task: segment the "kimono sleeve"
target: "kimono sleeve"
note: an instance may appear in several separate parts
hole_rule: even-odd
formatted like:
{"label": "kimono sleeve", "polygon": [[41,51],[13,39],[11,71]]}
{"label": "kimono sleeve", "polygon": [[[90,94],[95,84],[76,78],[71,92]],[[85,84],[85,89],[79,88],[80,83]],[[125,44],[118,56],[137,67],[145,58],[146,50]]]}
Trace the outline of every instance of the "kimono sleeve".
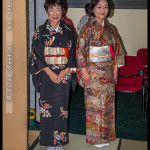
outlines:
{"label": "kimono sleeve", "polygon": [[43,49],[43,44],[45,43],[42,43],[42,36],[40,36],[40,32],[39,27],[35,32],[33,37],[32,42],[30,54],[29,66],[28,67],[29,71],[31,74],[35,74],[39,72],[40,72],[40,70],[48,66],[46,62],[45,63],[44,54],[41,52],[43,52],[42,47]]}
{"label": "kimono sleeve", "polygon": [[47,65],[44,59],[42,52],[42,48],[44,43],[42,45],[42,40],[40,34],[39,27],[35,32],[33,37],[31,49],[30,54],[29,66],[28,67],[29,71],[32,75],[32,81],[35,88],[36,93],[37,92],[40,92],[41,79],[42,75],[41,70],[42,69],[46,67],[47,67]]}
{"label": "kimono sleeve", "polygon": [[76,48],[76,52],[77,62],[78,68],[85,68],[87,67],[87,63],[88,51],[89,43],[91,35],[91,28],[85,25],[82,29],[77,40]]}
{"label": "kimono sleeve", "polygon": [[77,67],[76,52],[76,38],[73,32],[71,30],[70,42],[71,46],[70,44],[69,56],[68,61],[66,67],[71,68],[76,68]]}
{"label": "kimono sleeve", "polygon": [[124,51],[121,45],[121,43],[119,37],[116,33],[112,28],[111,26],[110,28],[110,32],[111,32],[113,36],[114,46],[115,53],[114,60],[114,64],[116,65],[117,63],[118,67],[120,67],[125,65],[125,58]]}
{"label": "kimono sleeve", "polygon": [[116,53],[114,59],[114,63],[118,65],[118,67],[124,66],[125,64],[125,58],[123,49],[120,42],[119,38],[117,37],[115,45]]}
{"label": "kimono sleeve", "polygon": [[[69,68],[77,68],[76,52],[76,38],[73,32],[71,30],[70,34],[71,32],[70,36],[71,34],[70,39],[71,44],[70,42],[71,45],[70,48],[68,61],[66,67]],[[76,73],[71,73],[71,86],[73,91],[74,91],[77,84],[77,78]]]}

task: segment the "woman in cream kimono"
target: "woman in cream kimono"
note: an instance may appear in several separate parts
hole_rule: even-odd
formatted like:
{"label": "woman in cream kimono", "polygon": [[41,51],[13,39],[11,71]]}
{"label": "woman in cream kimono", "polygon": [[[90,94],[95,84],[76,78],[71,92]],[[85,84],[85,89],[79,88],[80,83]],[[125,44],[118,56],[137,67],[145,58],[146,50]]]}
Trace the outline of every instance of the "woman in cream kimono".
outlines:
{"label": "woman in cream kimono", "polygon": [[116,140],[115,127],[115,85],[117,81],[118,67],[125,65],[124,58],[124,53],[117,35],[110,24],[104,20],[109,16],[111,8],[110,1],[108,0],[92,0],[89,7],[89,12],[92,17],[88,22],[82,29],[79,35],[77,42],[76,54],[78,67],[79,68],[78,75],[78,79],[80,86],[84,87],[85,93],[86,120],[86,142],[98,147],[109,145],[109,142]]}

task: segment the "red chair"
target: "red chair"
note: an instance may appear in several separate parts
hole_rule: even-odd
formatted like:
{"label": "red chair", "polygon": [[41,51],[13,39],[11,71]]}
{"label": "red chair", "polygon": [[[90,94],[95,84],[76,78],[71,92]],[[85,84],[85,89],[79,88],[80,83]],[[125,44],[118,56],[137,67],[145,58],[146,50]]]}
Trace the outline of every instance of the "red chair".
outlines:
{"label": "red chair", "polygon": [[146,96],[145,105],[145,116],[146,118],[147,110],[148,96],[148,49],[146,48],[142,48],[137,51],[137,56],[138,56],[142,59],[143,63],[144,72],[143,77],[145,92]]}
{"label": "red chair", "polygon": [[124,67],[119,68],[118,75],[118,82],[116,86],[116,91],[129,93],[133,93],[134,94],[133,101],[134,103],[135,95],[136,93],[141,91],[143,95],[143,116],[145,111],[144,102],[144,95],[143,80],[143,62],[141,58],[137,56],[125,56],[125,63],[126,63]]}
{"label": "red chair", "polygon": [[148,49],[146,48],[141,48],[143,49],[139,49],[137,52],[137,56],[139,56],[143,61],[144,74],[143,75],[144,80],[144,84],[148,84],[148,79],[147,81],[148,77]]}

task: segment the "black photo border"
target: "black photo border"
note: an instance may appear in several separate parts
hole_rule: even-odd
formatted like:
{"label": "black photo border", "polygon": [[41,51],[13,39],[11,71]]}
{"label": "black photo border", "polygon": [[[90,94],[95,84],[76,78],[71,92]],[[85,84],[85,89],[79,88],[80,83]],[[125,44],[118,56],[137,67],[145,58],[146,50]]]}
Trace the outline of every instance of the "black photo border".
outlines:
{"label": "black photo border", "polygon": [[[114,8],[117,9],[147,9],[147,0],[113,0]],[[92,0],[67,0],[68,2],[69,9],[70,8],[83,8],[86,6],[84,5],[88,3]]]}

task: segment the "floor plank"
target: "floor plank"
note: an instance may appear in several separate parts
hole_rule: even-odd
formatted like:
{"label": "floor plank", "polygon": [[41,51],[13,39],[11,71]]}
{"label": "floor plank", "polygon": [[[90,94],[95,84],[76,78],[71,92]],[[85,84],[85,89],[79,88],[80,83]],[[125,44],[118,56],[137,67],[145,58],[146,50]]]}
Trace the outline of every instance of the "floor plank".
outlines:
{"label": "floor plank", "polygon": [[121,149],[119,150],[148,150],[147,142],[145,141],[139,141],[131,140],[123,139],[121,145]]}

